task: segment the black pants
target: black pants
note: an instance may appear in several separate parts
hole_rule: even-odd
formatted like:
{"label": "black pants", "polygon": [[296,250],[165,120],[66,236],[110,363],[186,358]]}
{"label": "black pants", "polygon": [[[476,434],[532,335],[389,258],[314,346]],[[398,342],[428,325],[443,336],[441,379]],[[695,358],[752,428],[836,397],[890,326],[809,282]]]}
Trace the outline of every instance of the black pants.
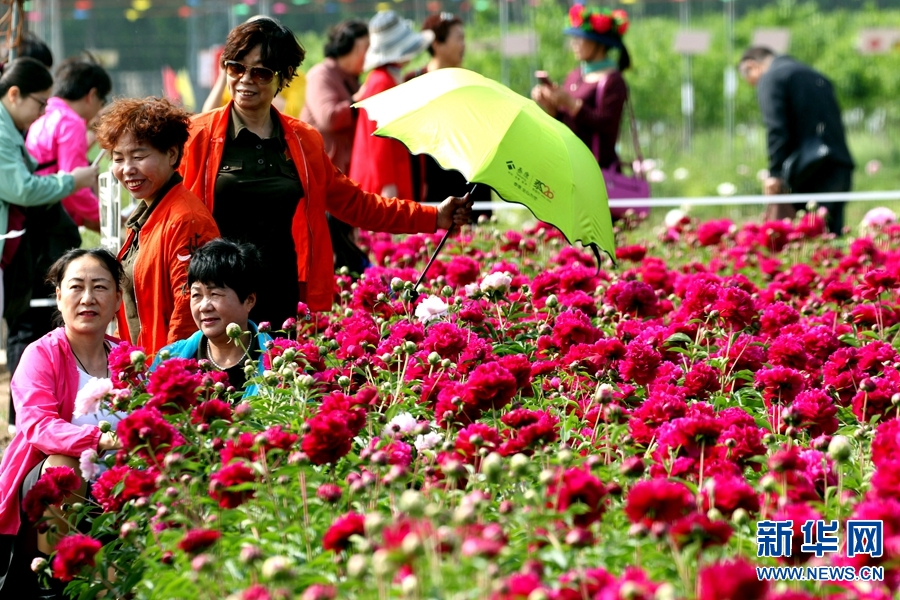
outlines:
{"label": "black pants", "polygon": [[[811,180],[793,191],[797,193],[833,193],[850,191],[852,186],[852,168],[841,165],[835,165],[824,168]],[[819,204],[828,210],[827,223],[828,231],[838,236],[842,235],[842,230],[844,226],[844,220],[845,202],[823,202]],[[794,208],[798,210],[805,209],[805,203],[795,203]]]}
{"label": "black pants", "polygon": [[[14,373],[23,353],[27,346],[45,335],[53,329],[53,316],[56,309],[48,307],[27,308],[24,314],[9,320],[8,325],[7,362],[11,377]],[[10,391],[9,404],[9,423],[14,425],[16,417],[12,396]]]}

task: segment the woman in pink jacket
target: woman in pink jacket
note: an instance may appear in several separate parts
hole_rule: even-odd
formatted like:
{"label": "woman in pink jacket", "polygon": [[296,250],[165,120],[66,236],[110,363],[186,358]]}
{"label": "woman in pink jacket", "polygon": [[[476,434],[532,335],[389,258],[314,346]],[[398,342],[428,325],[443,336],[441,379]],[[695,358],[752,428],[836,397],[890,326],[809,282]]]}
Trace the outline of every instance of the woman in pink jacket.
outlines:
{"label": "woman in pink jacket", "polygon": [[[29,564],[35,557],[48,555],[53,551],[55,536],[49,533],[40,533],[22,512],[22,500],[49,467],[68,466],[79,472],[79,458],[85,450],[102,452],[119,448],[118,439],[111,433],[101,433],[98,419],[115,420],[115,415],[74,416],[76,394],[92,377],[109,378],[108,354],[115,341],[104,334],[122,299],[120,284],[122,270],[114,256],[104,249],[73,249],[62,256],[52,267],[47,277],[56,285],[56,299],[64,324],[33,343],[26,349],[10,385],[17,410],[17,431],[0,464],[0,598],[36,598],[41,596]],[[77,494],[85,496],[86,483]]]}
{"label": "woman in pink jacket", "polygon": [[[37,174],[70,171],[76,167],[88,165],[87,126],[97,115],[105,104],[112,87],[110,77],[102,67],[92,62],[75,58],[65,61],[56,71],[53,94],[48,100],[45,113],[29,129],[26,142],[27,149],[43,167]],[[99,232],[99,201],[91,188],[82,188],[62,200],[63,207],[77,225]]]}

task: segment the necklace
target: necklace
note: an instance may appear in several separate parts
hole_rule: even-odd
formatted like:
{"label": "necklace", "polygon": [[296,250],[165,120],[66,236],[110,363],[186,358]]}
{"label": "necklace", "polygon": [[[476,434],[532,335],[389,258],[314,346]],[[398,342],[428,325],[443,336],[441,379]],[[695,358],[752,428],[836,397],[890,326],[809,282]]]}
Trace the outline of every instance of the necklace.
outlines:
{"label": "necklace", "polygon": [[[91,374],[88,370],[75,352],[70,345],[70,349],[77,362],[81,368],[86,374],[91,375]],[[106,375],[107,379],[110,376],[108,363],[109,349],[106,343],[104,341],[103,346],[106,357]]]}
{"label": "necklace", "polygon": [[223,367],[216,363],[212,356],[209,339],[208,338],[204,338],[206,342],[206,357],[214,367],[220,371],[225,371],[236,366],[241,363],[248,354],[252,343],[248,345],[243,354],[238,360],[235,364],[230,367]]}

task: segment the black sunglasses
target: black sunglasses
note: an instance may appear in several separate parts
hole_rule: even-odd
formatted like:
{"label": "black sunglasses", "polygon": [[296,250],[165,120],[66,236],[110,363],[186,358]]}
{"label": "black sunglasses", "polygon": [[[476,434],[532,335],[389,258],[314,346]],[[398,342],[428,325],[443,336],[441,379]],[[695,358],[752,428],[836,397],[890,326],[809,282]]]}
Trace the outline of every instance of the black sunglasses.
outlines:
{"label": "black sunglasses", "polygon": [[227,73],[231,78],[238,79],[242,77],[249,70],[251,80],[257,83],[266,84],[272,81],[278,72],[265,67],[249,67],[239,62],[231,60],[228,60],[223,62]]}

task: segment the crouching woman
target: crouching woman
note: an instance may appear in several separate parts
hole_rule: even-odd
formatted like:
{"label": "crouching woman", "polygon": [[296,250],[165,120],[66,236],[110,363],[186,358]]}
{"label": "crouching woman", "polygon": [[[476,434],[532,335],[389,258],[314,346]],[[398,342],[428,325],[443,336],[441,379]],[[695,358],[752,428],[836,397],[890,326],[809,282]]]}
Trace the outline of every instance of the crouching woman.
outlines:
{"label": "crouching woman", "polygon": [[[76,394],[93,378],[109,378],[108,354],[117,341],[104,335],[122,300],[121,281],[124,274],[114,255],[103,249],[72,249],[55,262],[48,274],[48,281],[55,286],[57,303],[64,324],[26,347],[11,383],[12,398],[16,407],[17,431],[0,464],[0,598],[29,598],[52,597],[41,593],[30,565],[34,558],[51,554],[58,536],[65,533],[64,521],[56,520],[57,530],[40,532],[25,513],[24,499],[46,471],[54,467],[69,467],[79,473],[79,456],[91,448],[100,453],[121,447],[113,433],[101,433],[99,419],[110,421],[115,429],[116,415],[103,412],[79,417],[74,416]],[[86,497],[86,484],[79,480],[69,502]],[[43,516],[55,517],[49,510]]]}

